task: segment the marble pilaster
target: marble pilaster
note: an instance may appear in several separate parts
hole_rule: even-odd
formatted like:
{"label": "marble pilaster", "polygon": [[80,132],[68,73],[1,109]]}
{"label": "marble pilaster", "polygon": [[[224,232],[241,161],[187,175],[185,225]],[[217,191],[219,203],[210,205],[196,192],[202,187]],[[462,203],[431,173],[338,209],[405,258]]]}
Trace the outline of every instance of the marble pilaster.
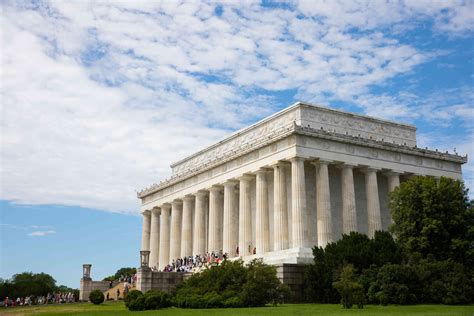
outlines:
{"label": "marble pilaster", "polygon": [[328,171],[328,161],[318,160],[316,164],[316,193],[317,215],[317,228],[318,246],[324,248],[329,243],[333,241],[332,220],[332,212],[330,196],[330,191]]}
{"label": "marble pilaster", "polygon": [[252,240],[251,204],[250,187],[250,183],[252,178],[249,176],[244,176],[239,179],[239,256],[247,255],[251,254],[253,249]]}
{"label": "marble pilaster", "polygon": [[209,191],[210,192],[209,199],[209,216],[208,249],[209,252],[219,252],[222,248],[221,221],[222,223],[222,208],[220,195],[221,193],[221,186],[212,186]]}
{"label": "marble pilaster", "polygon": [[288,239],[288,210],[287,203],[286,180],[286,174],[285,167],[284,163],[280,162],[273,166],[274,170],[274,251],[288,249],[289,244]]}
{"label": "marble pilaster", "polygon": [[224,183],[224,198],[223,221],[223,253],[227,253],[231,257],[235,257],[236,254],[235,251],[238,244],[238,230],[236,208],[236,202],[235,200],[236,196],[235,191],[236,181],[228,181]]}
{"label": "marble pilaster", "polygon": [[204,255],[206,252],[206,209],[207,191],[198,191],[195,195],[195,214],[194,227],[193,250],[193,255]]}
{"label": "marble pilaster", "polygon": [[291,173],[292,195],[292,226],[291,247],[296,248],[300,248],[304,246],[305,237],[304,234],[304,221],[306,213],[306,189],[304,167],[304,159],[300,157],[295,157],[291,159]]}
{"label": "marble pilaster", "polygon": [[194,196],[185,196],[183,199],[183,216],[182,221],[181,244],[181,258],[189,256],[193,254],[192,229],[193,231],[192,223],[194,203]]}
{"label": "marble pilaster", "polygon": [[268,183],[267,179],[268,169],[261,169],[256,172],[256,253],[260,255],[270,250],[269,227],[269,216],[268,193]]}
{"label": "marble pilaster", "polygon": [[356,204],[354,183],[353,170],[353,166],[348,164],[344,164],[340,166],[341,171],[342,197],[342,206],[343,234],[348,234],[351,232],[357,232],[357,223]]}
{"label": "marble pilaster", "polygon": [[180,258],[181,254],[181,244],[182,210],[182,204],[183,206],[182,200],[175,200],[172,202],[171,219],[171,226],[170,249],[170,262],[175,259]]}
{"label": "marble pilaster", "polygon": [[151,218],[150,241],[150,247],[149,266],[158,268],[159,264],[159,260],[160,226],[160,208],[153,208],[151,212]]}
{"label": "marble pilaster", "polygon": [[147,210],[142,213],[143,218],[142,227],[142,235],[141,246],[141,250],[149,250],[150,248],[150,238],[151,212]]}
{"label": "marble pilaster", "polygon": [[170,218],[171,204],[165,204],[161,206],[160,227],[160,241],[159,264],[159,270],[163,269],[169,262],[170,256],[169,258],[170,250]]}
{"label": "marble pilaster", "polygon": [[382,229],[381,213],[379,195],[378,189],[377,174],[378,169],[372,168],[367,168],[363,170],[365,174],[366,200],[367,205],[368,227],[368,237],[373,238],[376,231],[381,231]]}

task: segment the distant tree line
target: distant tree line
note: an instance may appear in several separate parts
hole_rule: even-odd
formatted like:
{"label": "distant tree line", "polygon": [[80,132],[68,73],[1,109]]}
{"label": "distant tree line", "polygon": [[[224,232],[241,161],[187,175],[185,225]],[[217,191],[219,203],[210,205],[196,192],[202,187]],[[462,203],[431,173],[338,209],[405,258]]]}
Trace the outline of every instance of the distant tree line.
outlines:
{"label": "distant tree line", "polygon": [[56,286],[56,280],[51,275],[44,273],[23,272],[23,273],[16,274],[10,279],[0,279],[0,299],[3,300],[7,297],[12,298],[32,296],[45,296],[54,292],[66,293],[70,292],[74,293],[76,300],[79,296],[79,290],[70,288],[63,285]]}
{"label": "distant tree line", "polygon": [[391,195],[390,207],[393,220],[390,230],[394,236],[387,232],[376,232],[374,238],[370,239],[365,235],[354,232],[344,236],[336,242],[329,244],[324,248],[313,247],[314,263],[307,267],[305,278],[305,298],[308,302],[329,303],[341,302],[343,306],[349,308],[354,304],[362,307],[364,303],[385,304],[406,304],[427,303],[460,304],[474,303],[474,203],[468,199],[468,191],[460,181],[442,178],[437,182],[435,178],[416,176],[403,183]]}
{"label": "distant tree line", "polygon": [[118,281],[122,278],[135,275],[137,271],[136,268],[132,267],[124,267],[119,269],[118,269],[115,274],[104,278],[103,281]]}

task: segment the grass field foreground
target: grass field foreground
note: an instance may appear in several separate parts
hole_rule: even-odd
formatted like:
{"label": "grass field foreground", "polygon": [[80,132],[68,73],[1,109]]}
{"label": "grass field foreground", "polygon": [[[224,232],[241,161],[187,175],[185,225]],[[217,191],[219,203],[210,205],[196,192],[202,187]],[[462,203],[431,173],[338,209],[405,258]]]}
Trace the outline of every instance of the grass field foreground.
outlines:
{"label": "grass field foreground", "polygon": [[108,302],[101,305],[94,305],[90,303],[84,303],[60,305],[21,307],[8,309],[0,308],[0,315],[112,315],[135,315],[139,316],[146,315],[174,316],[179,315],[201,316],[224,315],[266,315],[277,316],[296,315],[300,316],[307,315],[381,315],[385,316],[398,315],[415,315],[419,316],[446,315],[463,315],[470,316],[474,315],[474,306],[419,305],[409,306],[388,306],[368,305],[362,310],[357,309],[343,310],[339,304],[287,304],[274,307],[252,308],[216,309],[188,309],[170,308],[157,311],[131,312],[127,310],[122,302]]}

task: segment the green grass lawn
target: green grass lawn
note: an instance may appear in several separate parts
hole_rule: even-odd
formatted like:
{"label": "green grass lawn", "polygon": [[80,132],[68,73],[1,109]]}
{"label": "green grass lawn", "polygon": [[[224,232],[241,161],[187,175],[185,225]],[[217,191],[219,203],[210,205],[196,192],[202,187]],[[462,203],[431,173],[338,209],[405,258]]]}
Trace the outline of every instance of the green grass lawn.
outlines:
{"label": "green grass lawn", "polygon": [[7,309],[1,308],[0,315],[32,315],[36,314],[43,315],[129,315],[131,314],[139,316],[146,315],[198,315],[209,316],[216,315],[269,315],[273,316],[300,315],[379,315],[387,316],[396,315],[415,315],[419,316],[430,315],[474,315],[474,305],[466,306],[426,305],[404,306],[382,306],[368,305],[363,310],[356,309],[346,310],[342,309],[340,305],[320,304],[288,304],[275,307],[250,308],[228,309],[188,309],[170,308],[156,311],[134,312],[129,312],[125,307],[122,302],[110,302],[100,305],[94,305],[90,303],[81,303],[75,304],[23,307]]}

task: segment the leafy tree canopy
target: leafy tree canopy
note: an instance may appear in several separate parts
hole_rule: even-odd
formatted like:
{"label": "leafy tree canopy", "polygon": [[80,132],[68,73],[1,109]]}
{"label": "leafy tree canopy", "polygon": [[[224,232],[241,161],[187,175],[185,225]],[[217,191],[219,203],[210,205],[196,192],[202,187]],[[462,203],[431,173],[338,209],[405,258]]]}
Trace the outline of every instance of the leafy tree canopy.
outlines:
{"label": "leafy tree canopy", "polygon": [[416,176],[403,183],[392,193],[390,206],[394,223],[390,228],[396,237],[398,243],[411,259],[419,256],[439,260],[451,259],[470,266],[474,265],[474,208],[468,197],[468,191],[461,181],[441,177],[438,184],[435,178]]}
{"label": "leafy tree canopy", "polygon": [[136,268],[132,267],[124,267],[117,270],[117,271],[114,276],[115,276],[116,280],[117,280],[122,276],[133,276],[136,272]]}

